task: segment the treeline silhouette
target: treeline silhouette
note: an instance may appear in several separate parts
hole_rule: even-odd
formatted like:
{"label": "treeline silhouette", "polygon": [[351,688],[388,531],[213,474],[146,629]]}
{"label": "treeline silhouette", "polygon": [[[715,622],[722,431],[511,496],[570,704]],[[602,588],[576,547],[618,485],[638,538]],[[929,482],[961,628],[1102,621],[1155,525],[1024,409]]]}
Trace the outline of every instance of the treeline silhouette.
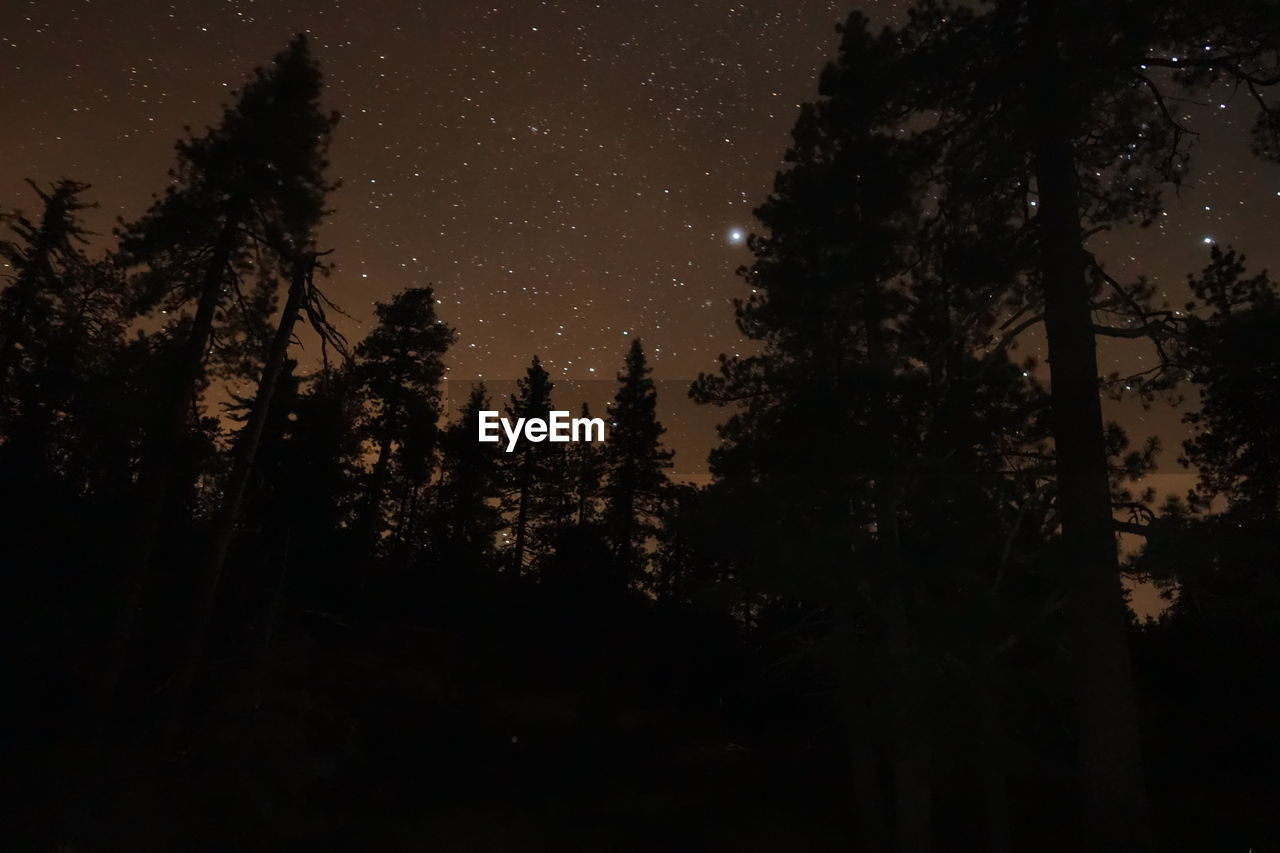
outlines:
{"label": "treeline silhouette", "polygon": [[[334,327],[321,229],[332,189],[325,156],[339,118],[321,109],[322,76],[301,35],[238,92],[214,128],[178,142],[170,183],[140,218],[118,224],[109,253],[93,258],[82,222],[90,188],[69,179],[34,188],[40,212],[10,215],[0,309],[0,515],[13,843],[29,849],[276,849],[1141,850],[1277,848],[1280,584],[1273,549],[1280,536],[1280,288],[1233,250],[1214,247],[1185,304],[1163,305],[1149,280],[1117,281],[1087,247],[1091,234],[1159,216],[1161,188],[1187,173],[1187,136],[1163,93],[1234,80],[1258,98],[1255,150],[1275,160],[1277,121],[1264,96],[1274,76],[1280,18],[1269,4],[1036,3],[961,9],[921,2],[898,28],[875,33],[853,14],[758,217],[737,324],[758,346],[693,383],[692,397],[727,409],[706,487],[675,483],[642,343],[623,354],[605,444],[520,443],[514,452],[477,441],[478,412],[495,406],[482,383],[451,413],[441,391],[453,330],[438,316],[432,287],[410,287],[377,306],[375,327],[354,346]],[[1133,492],[1161,449],[1103,421],[1099,393],[1168,399],[1191,386],[1184,457],[1201,479],[1186,498]],[[504,409],[514,419],[569,407],[535,355]],[[1156,366],[1135,375],[1098,377],[1097,336],[1149,339]],[[1167,589],[1169,608],[1142,625],[1125,609],[1121,569]],[[1043,326],[1048,369],[1015,352],[1025,333]],[[299,367],[300,334],[319,339],[319,365]],[[1138,533],[1146,544],[1121,565],[1116,533]]]}

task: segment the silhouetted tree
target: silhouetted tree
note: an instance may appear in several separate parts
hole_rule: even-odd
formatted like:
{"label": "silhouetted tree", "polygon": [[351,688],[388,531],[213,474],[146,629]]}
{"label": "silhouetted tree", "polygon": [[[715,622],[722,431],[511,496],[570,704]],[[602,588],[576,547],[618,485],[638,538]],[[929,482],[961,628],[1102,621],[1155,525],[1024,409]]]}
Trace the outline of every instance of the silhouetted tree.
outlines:
{"label": "silhouetted tree", "polygon": [[0,296],[0,398],[12,404],[13,397],[10,388],[13,374],[30,368],[27,363],[42,356],[37,339],[55,322],[56,301],[67,302],[67,296],[87,285],[89,263],[82,250],[86,235],[79,221],[80,212],[91,207],[79,198],[88,189],[87,185],[64,179],[46,191],[29,181],[42,203],[42,214],[36,222],[17,212],[6,216],[13,240],[0,241],[0,253],[10,271],[6,285]]}
{"label": "silhouetted tree", "polygon": [[1185,444],[1186,461],[1195,466],[1200,478],[1200,498],[1203,503],[1224,495],[1231,514],[1274,524],[1280,516],[1280,400],[1270,391],[1280,379],[1280,354],[1273,336],[1280,327],[1280,290],[1265,272],[1246,277],[1244,256],[1214,247],[1211,262],[1201,276],[1192,278],[1191,286],[1195,299],[1186,306],[1191,315],[1186,335],[1187,363],[1192,380],[1200,387],[1200,408],[1184,417],[1195,433]]}
{"label": "silhouetted tree", "polygon": [[[1044,518],[1043,473],[1010,467],[1009,458],[1045,456],[1034,420],[1043,403],[1026,366],[1011,363],[1005,331],[1021,321],[1004,313],[1020,299],[1018,234],[996,203],[967,202],[963,226],[924,199],[946,193],[933,169],[944,142],[926,122],[910,128],[912,56],[896,32],[871,35],[857,14],[844,27],[840,57],[823,74],[818,102],[803,107],[772,195],[755,213],[769,233],[749,238],[755,262],[743,271],[753,295],[737,304],[739,328],[764,345],[758,355],[722,359],[721,377],[703,377],[693,390],[697,399],[741,406],[725,425],[711,464],[717,479],[709,509],[728,500],[742,515],[734,530],[743,541],[721,556],[741,583],[748,620],[798,605],[827,627],[818,653],[841,688],[852,753],[860,829],[870,850],[888,844],[879,782],[882,757],[891,770],[897,846],[906,852],[931,847],[933,716],[943,661],[957,654],[996,670],[995,649],[1009,637],[950,622],[944,603],[958,587],[973,590],[974,603],[1003,617],[1011,608],[997,579],[1011,564],[1026,565],[1045,529],[1019,520]],[[1008,837],[1007,802],[993,807],[992,837]],[[956,537],[972,539],[959,566],[939,557],[957,548]],[[981,522],[982,537],[950,527],[955,516]],[[1002,783],[995,779],[989,787],[994,803]]]}
{"label": "silhouetted tree", "polygon": [[484,384],[477,382],[459,413],[459,419],[446,429],[441,441],[442,465],[439,483],[435,490],[427,521],[428,558],[444,571],[474,574],[497,568],[496,536],[503,523],[497,502],[500,495],[498,445],[478,441],[479,413],[491,406]]}
{"label": "silhouetted tree", "polygon": [[[722,445],[712,455],[712,472],[727,481],[754,484],[779,518],[761,530],[746,521],[743,527],[777,543],[756,551],[763,560],[816,568],[821,598],[833,601],[838,635],[850,638],[836,655],[841,662],[869,656],[854,645],[855,625],[870,619],[868,631],[883,639],[877,665],[842,675],[849,697],[883,690],[895,728],[886,738],[895,781],[899,843],[903,851],[927,850],[931,833],[929,761],[917,676],[923,667],[907,612],[908,581],[902,561],[899,522],[904,459],[899,449],[906,426],[899,369],[893,332],[908,305],[894,279],[907,271],[909,245],[920,225],[917,145],[895,138],[892,74],[897,52],[891,37],[873,38],[857,18],[845,26],[840,61],[824,72],[818,102],[803,107],[772,195],[755,213],[770,234],[749,238],[756,262],[742,273],[752,287],[751,298],[737,302],[739,328],[767,345],[759,356],[722,358],[721,377],[703,377],[694,393],[705,401],[746,402],[721,430]],[[883,727],[850,707],[859,829],[869,849],[885,844],[875,749]],[[846,582],[839,571],[826,576],[822,568],[852,557],[860,563]]]}
{"label": "silhouetted tree", "polygon": [[[1198,88],[1226,75],[1255,88],[1272,79],[1275,57],[1265,34],[1275,30],[1275,10],[1262,3],[1233,3],[1211,9],[1198,4],[1098,3],[1068,4],[1047,0],[1008,0],[973,10],[930,3],[916,4],[901,38],[914,48],[914,68],[924,75],[916,87],[921,119],[936,126],[946,141],[941,164],[952,190],[941,202],[943,213],[965,215],[965,197],[1005,201],[1008,220],[1024,220],[1034,253],[1027,273],[1038,289],[1029,293],[1032,317],[1043,317],[1049,352],[1056,475],[1055,498],[1060,516],[1074,676],[1085,837],[1097,849],[1149,850],[1152,845],[1126,636],[1128,622],[1119,576],[1105,431],[1099,399],[1095,335],[1137,336],[1163,333],[1137,297],[1107,277],[1086,250],[1086,236],[1121,222],[1150,223],[1160,210],[1160,184],[1180,181],[1186,167],[1185,128],[1170,110],[1163,87],[1148,69],[1169,68],[1175,85]],[[1095,307],[1127,313],[1134,323],[1117,328],[1094,323]]]}
{"label": "silhouetted tree", "polygon": [[[565,452],[566,486],[564,493],[568,503],[569,514],[574,524],[582,525],[594,522],[599,515],[603,487],[607,471],[607,458],[603,447],[595,441],[582,441],[569,444]],[[581,406],[579,418],[591,420],[589,405],[584,402]]]}
{"label": "silhouetted tree", "polygon": [[656,391],[640,339],[635,339],[628,351],[623,372],[618,375],[619,387],[609,408],[610,433],[604,448],[607,475],[603,491],[602,523],[611,546],[631,585],[640,585],[646,582],[646,545],[656,532],[668,485],[666,470],[671,467],[672,452],[661,447],[661,437],[666,430],[656,418]]}
{"label": "silhouetted tree", "polygon": [[[32,183],[42,208],[33,219],[18,212],[0,217],[8,232],[0,242],[4,273],[0,283],[0,497],[0,538],[5,544],[0,589],[4,643],[30,671],[5,673],[7,684],[28,685],[34,707],[63,691],[79,699],[86,658],[84,637],[101,630],[98,602],[111,568],[100,555],[125,517],[118,510],[129,486],[140,396],[124,376],[133,373],[132,350],[126,354],[123,280],[109,264],[85,256],[86,233],[80,221],[86,185],[63,179],[46,189]],[[84,565],[94,565],[99,571],[83,572]],[[24,719],[23,730],[38,720]]]}
{"label": "silhouetted tree", "polygon": [[0,428],[6,479],[18,493],[23,477],[45,478],[44,489],[55,479],[66,482],[74,493],[92,489],[99,484],[94,472],[99,463],[86,453],[94,443],[94,432],[86,428],[95,418],[87,399],[100,396],[94,386],[116,360],[123,346],[124,316],[124,283],[108,264],[90,261],[82,250],[87,238],[78,214],[90,206],[79,199],[87,186],[63,179],[47,191],[32,184],[44,207],[37,223],[17,212],[8,218],[14,239],[0,241],[0,253],[11,272],[0,298]]}
{"label": "silhouetted tree", "polygon": [[[206,643],[224,565],[241,511],[260,444],[268,421],[299,315],[306,310],[316,332],[325,340],[342,344],[342,337],[323,317],[324,296],[316,290],[313,279],[316,263],[315,252],[300,253],[292,260],[291,281],[272,344],[267,353],[261,376],[243,427],[237,435],[231,467],[214,520],[209,549],[198,578],[198,610],[190,625],[188,643],[171,687],[173,700],[168,732],[171,746],[177,735],[185,695],[190,688]],[[314,240],[313,234],[299,234],[292,243]]]}
{"label": "silhouetted tree", "polygon": [[[1280,574],[1275,570],[1274,545],[1280,538],[1280,515],[1277,511],[1277,400],[1273,391],[1280,376],[1280,355],[1276,334],[1280,327],[1280,290],[1266,273],[1247,274],[1244,255],[1214,247],[1207,267],[1192,279],[1179,364],[1198,387],[1199,407],[1183,416],[1193,434],[1184,442],[1182,464],[1195,466],[1199,480],[1184,500],[1174,495],[1140,530],[1147,540],[1128,568],[1158,583],[1169,600],[1169,607],[1138,634],[1138,674],[1144,684],[1154,745],[1179,742],[1178,732],[1193,729],[1204,734],[1172,753],[1164,748],[1151,750],[1151,771],[1178,794],[1256,784],[1280,758],[1280,739],[1266,717],[1280,697],[1280,679],[1271,663],[1280,651]],[[1176,811],[1170,818],[1183,850],[1212,846],[1222,839],[1248,835],[1239,818],[1212,806]]]}
{"label": "silhouetted tree", "polygon": [[1199,407],[1183,416],[1193,435],[1183,443],[1182,465],[1195,467],[1199,481],[1185,502],[1173,496],[1161,515],[1142,531],[1149,539],[1135,566],[1171,586],[1174,616],[1206,619],[1212,614],[1243,626],[1280,618],[1280,578],[1270,568],[1268,543],[1280,534],[1280,455],[1277,451],[1279,404],[1269,391],[1280,372],[1280,355],[1273,339],[1280,324],[1280,289],[1266,272],[1247,275],[1244,255],[1213,246],[1209,263],[1200,275],[1189,278],[1193,298],[1184,306],[1187,312],[1179,362],[1199,389]]}
{"label": "silhouetted tree", "polygon": [[[358,523],[360,541],[365,551],[362,571],[368,570],[383,532],[387,527],[386,500],[393,478],[401,483],[401,490],[418,488],[428,475],[425,453],[435,448],[437,423],[440,413],[440,383],[444,374],[443,356],[454,339],[455,331],[436,316],[436,299],[431,287],[405,289],[388,302],[376,304],[378,326],[357,346],[355,374],[366,409],[363,421],[365,434],[376,457],[366,480],[364,499]],[[358,577],[357,584],[367,584],[368,577]]]}
{"label": "silhouetted tree", "polygon": [[[211,347],[220,346],[233,363],[244,364],[245,348],[259,352],[267,329],[267,310],[277,283],[276,270],[290,276],[324,210],[324,197],[331,187],[324,177],[324,153],[336,116],[322,114],[317,106],[322,80],[301,34],[265,69],[260,69],[224,113],[219,126],[177,144],[178,162],[171,185],[139,221],[122,227],[119,263],[136,271],[139,310],[163,306],[165,313],[177,313],[194,304],[194,315],[180,321],[181,350],[172,362],[140,473],[136,531],[129,541],[128,575],[123,603],[111,638],[98,698],[99,708],[110,702],[126,655],[172,479],[172,460],[183,440],[194,403],[201,388]],[[257,281],[256,290],[246,296],[243,282]]]}
{"label": "silhouetted tree", "polygon": [[302,605],[330,612],[342,610],[349,594],[358,556],[354,524],[360,504],[361,436],[357,428],[359,403],[350,367],[325,370],[280,386],[287,395],[272,407],[271,417],[279,425],[267,433],[276,437],[261,449],[257,466],[263,473],[263,484],[258,496],[262,525],[282,525],[289,530],[290,564],[294,566]]}
{"label": "silhouetted tree", "polygon": [[[505,442],[499,442],[504,451],[500,457],[506,487],[502,496],[501,507],[510,527],[509,571],[517,578],[524,574],[532,556],[544,553],[546,543],[537,540],[544,523],[556,528],[559,521],[557,508],[563,509],[557,495],[562,484],[551,481],[549,474],[557,468],[564,451],[560,446],[547,441],[535,442],[521,438],[510,453],[505,452]],[[553,407],[551,393],[554,385],[536,354],[522,379],[517,380],[517,388],[506,407],[506,416],[514,423],[519,418],[547,420]]]}

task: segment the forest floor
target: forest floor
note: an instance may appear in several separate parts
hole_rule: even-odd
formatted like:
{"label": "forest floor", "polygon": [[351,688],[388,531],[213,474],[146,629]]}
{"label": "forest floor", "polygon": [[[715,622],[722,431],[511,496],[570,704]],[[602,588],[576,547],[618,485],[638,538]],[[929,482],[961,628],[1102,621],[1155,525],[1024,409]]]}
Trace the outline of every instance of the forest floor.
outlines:
{"label": "forest floor", "polygon": [[131,730],[48,745],[28,743],[11,756],[24,789],[7,800],[22,803],[3,849],[43,851],[480,851],[848,851],[851,845],[842,750],[741,747],[708,722],[659,718],[646,709],[594,702],[571,690],[510,688],[470,678],[465,685],[402,649],[307,645],[281,648],[262,692],[242,681],[231,683],[199,713],[179,755],[162,759],[154,745],[158,722],[147,705]]}
{"label": "forest floor", "polygon": [[[162,703],[153,695],[138,706],[131,725],[107,735],[58,740],[34,738],[9,750],[0,849],[60,853],[172,851],[329,851],[521,853],[540,851],[740,851],[744,853],[819,853],[858,850],[846,758],[841,739],[819,731],[752,740],[704,709],[676,714],[588,691],[495,677],[489,669],[462,664],[428,631],[409,629],[328,641],[302,631],[277,647],[265,669],[241,667],[201,698],[178,755],[165,759],[155,745]],[[1183,837],[1194,840],[1197,816],[1225,816],[1251,844],[1274,828],[1278,790],[1188,790],[1181,784],[1156,791],[1166,826],[1188,820]],[[1063,789],[1013,790],[1024,813],[1044,815],[1033,831],[1038,853],[1065,853],[1071,826],[1062,816]],[[950,828],[981,823],[976,814],[939,813],[934,817],[940,853],[982,851],[984,839],[966,837]],[[1209,849],[1192,840],[1179,849]]]}

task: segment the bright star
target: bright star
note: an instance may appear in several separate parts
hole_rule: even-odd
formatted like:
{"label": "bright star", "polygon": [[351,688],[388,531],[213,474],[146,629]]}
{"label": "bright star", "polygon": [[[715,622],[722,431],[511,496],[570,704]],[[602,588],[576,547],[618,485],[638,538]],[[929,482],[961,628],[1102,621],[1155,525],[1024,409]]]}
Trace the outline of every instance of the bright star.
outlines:
{"label": "bright star", "polygon": [[728,240],[731,244],[738,245],[743,243],[746,238],[745,232],[739,228],[733,228],[727,233]]}

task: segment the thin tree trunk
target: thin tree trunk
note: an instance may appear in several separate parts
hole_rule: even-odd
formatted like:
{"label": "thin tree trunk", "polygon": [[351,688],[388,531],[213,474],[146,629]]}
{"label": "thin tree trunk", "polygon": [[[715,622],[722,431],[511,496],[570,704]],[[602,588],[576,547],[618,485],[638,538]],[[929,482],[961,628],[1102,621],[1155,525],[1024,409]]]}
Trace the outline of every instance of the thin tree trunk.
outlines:
{"label": "thin tree trunk", "polygon": [[379,531],[378,519],[385,490],[393,441],[390,428],[391,416],[384,417],[385,422],[379,440],[379,452],[371,474],[369,491],[366,497],[364,520],[362,526],[366,543],[370,549],[375,548]]}
{"label": "thin tree trunk", "polygon": [[390,460],[393,447],[393,426],[399,410],[394,402],[388,402],[388,409],[384,412],[378,442],[378,455],[371,473],[368,491],[360,523],[358,541],[362,549],[357,566],[354,582],[353,609],[357,612],[363,612],[367,605],[370,575],[374,567],[378,543],[380,538],[382,517],[381,509],[389,473]]}
{"label": "thin tree trunk", "polygon": [[252,710],[259,710],[265,694],[269,671],[271,667],[271,648],[274,637],[274,633],[289,571],[291,542],[291,528],[285,527],[281,549],[281,563],[277,586],[270,599],[263,622],[260,644],[250,693]]}
{"label": "thin tree trunk", "polygon": [[918,655],[908,609],[910,583],[902,557],[898,513],[900,487],[891,416],[887,399],[893,377],[883,326],[883,311],[877,282],[864,288],[864,303],[867,358],[878,386],[872,388],[869,401],[871,424],[882,468],[876,472],[873,489],[878,544],[885,581],[880,609],[888,658],[888,676],[894,711],[891,727],[891,764],[894,788],[897,841],[899,853],[928,853],[932,843],[932,793],[929,724],[920,682]]}
{"label": "thin tree trunk", "polygon": [[1066,610],[1073,672],[1084,823],[1083,850],[1136,852],[1151,849],[1148,809],[1142,778],[1140,741],[1127,636],[1127,616],[1121,587],[1105,449],[1094,336],[1082,238],[1073,135],[1075,109],[1065,83],[1066,65],[1060,56],[1054,0],[1032,0],[1029,7],[1035,64],[1040,68],[1035,166],[1039,197],[1040,272],[1043,280],[1058,494],[1067,595]]}
{"label": "thin tree trunk", "polygon": [[396,568],[400,572],[408,569],[412,559],[412,552],[417,533],[418,509],[421,487],[417,482],[405,486],[401,497],[396,528],[397,551]]}
{"label": "thin tree trunk", "polygon": [[[857,822],[857,836],[860,853],[889,853],[889,845],[887,816],[889,812],[882,790],[880,775],[880,752],[875,745],[880,739],[880,728],[870,703],[869,675],[848,661],[845,691],[849,730],[851,765],[854,789],[853,793]],[[859,652],[852,645],[844,651],[850,659]]]}
{"label": "thin tree trunk", "polygon": [[884,822],[887,809],[880,787],[876,749],[869,740],[870,733],[865,732],[860,735],[855,732],[851,746],[851,757],[859,850],[868,853],[888,853],[887,835]]}
{"label": "thin tree trunk", "polygon": [[[929,853],[932,846],[932,793],[929,721],[920,682],[919,664],[907,613],[901,560],[896,563],[888,562],[894,573],[885,592],[886,598],[881,609],[888,655],[889,696],[893,712],[889,726],[890,756],[894,797],[894,808],[897,848],[902,853]],[[896,510],[891,506],[878,513],[882,520],[877,522],[883,550],[893,554],[898,551]]]}
{"label": "thin tree trunk", "polygon": [[987,853],[1008,853],[1012,850],[1011,821],[1007,775],[1006,741],[1001,700],[1002,686],[997,661],[989,659],[983,663],[979,674],[978,699],[983,745],[981,780],[987,828]]}
{"label": "thin tree trunk", "polygon": [[621,479],[625,485],[618,492],[613,507],[613,513],[616,526],[616,541],[615,546],[625,581],[629,584],[634,579],[632,575],[635,561],[634,543],[635,535],[635,478],[629,468]]}
{"label": "thin tree trunk", "polygon": [[376,583],[371,590],[371,576],[375,568],[378,547],[383,529],[382,501],[386,492],[393,449],[395,420],[398,416],[398,404],[394,399],[386,402],[381,422],[378,438],[378,454],[370,476],[369,485],[357,530],[356,541],[360,547],[350,586],[350,612],[353,618],[370,613],[372,608],[371,596],[376,592]]}
{"label": "thin tree trunk", "polygon": [[515,538],[513,562],[513,576],[519,578],[523,573],[523,564],[526,545],[526,534],[528,518],[528,505],[530,497],[530,487],[526,484],[521,486],[515,528]]}
{"label": "thin tree trunk", "polygon": [[173,462],[186,434],[187,420],[203,369],[225,273],[228,266],[241,216],[235,212],[225,222],[201,285],[200,296],[168,402],[156,425],[140,475],[137,521],[122,569],[126,577],[124,593],[107,640],[107,651],[91,706],[95,718],[110,712],[124,670],[144,599],[151,562],[160,531],[173,478]]}
{"label": "thin tree trunk", "polygon": [[580,481],[578,485],[578,489],[576,513],[577,525],[580,526],[584,525],[586,520],[586,511],[588,499],[587,485]]}
{"label": "thin tree trunk", "polygon": [[170,754],[175,746],[186,704],[207,641],[223,570],[258,449],[288,350],[314,262],[313,255],[297,262],[287,298],[262,374],[248,420],[237,437],[235,455],[225,491],[215,521],[209,551],[198,578],[198,602],[195,617],[190,626],[186,645],[171,686],[171,700],[164,738],[164,750]]}

